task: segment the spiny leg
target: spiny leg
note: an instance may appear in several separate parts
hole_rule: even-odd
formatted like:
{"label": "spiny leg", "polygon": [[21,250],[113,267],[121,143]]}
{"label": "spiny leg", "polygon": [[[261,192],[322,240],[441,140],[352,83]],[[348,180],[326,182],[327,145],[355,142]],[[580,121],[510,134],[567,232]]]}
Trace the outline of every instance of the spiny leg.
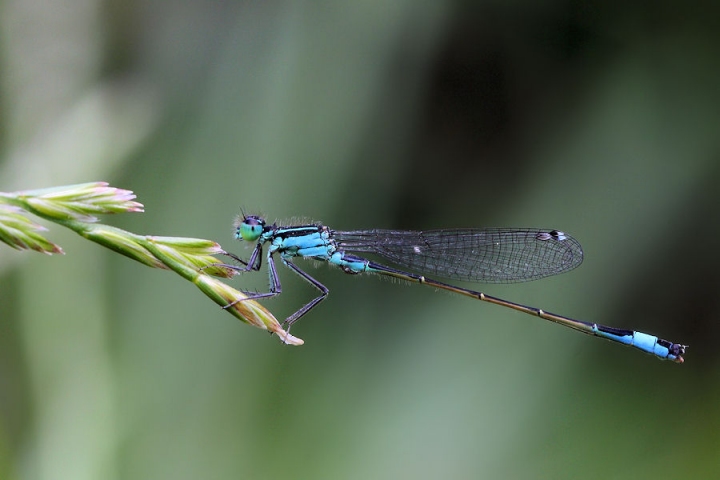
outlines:
{"label": "spiny leg", "polygon": [[245,266],[243,267],[239,267],[235,265],[231,265],[222,263],[216,265],[240,272],[247,272],[252,270],[259,271],[261,267],[262,251],[262,246],[259,242],[254,249],[248,261],[244,260],[238,256],[230,252],[223,251],[222,254],[229,257]]}
{"label": "spiny leg", "polygon": [[329,293],[329,289],[298,267],[287,258],[282,258],[283,263],[306,281],[319,290],[321,294],[302,307],[285,320],[284,324],[285,324],[288,332],[290,331],[290,327],[303,316],[315,307],[319,303],[327,297]]}
{"label": "spiny leg", "polygon": [[[229,308],[241,301],[251,300],[255,300],[263,298],[273,297],[282,293],[282,289],[273,259],[272,252],[269,252],[267,260],[268,262],[268,269],[270,280],[270,291],[263,293],[255,293],[243,291],[242,293],[246,295],[246,297],[241,299],[236,300],[223,307],[223,309]],[[256,270],[250,267],[252,264],[252,256],[248,263],[248,269],[242,269],[243,271]],[[261,252],[261,247],[257,247],[256,252],[259,248]],[[260,262],[258,259],[257,263],[259,266]]]}

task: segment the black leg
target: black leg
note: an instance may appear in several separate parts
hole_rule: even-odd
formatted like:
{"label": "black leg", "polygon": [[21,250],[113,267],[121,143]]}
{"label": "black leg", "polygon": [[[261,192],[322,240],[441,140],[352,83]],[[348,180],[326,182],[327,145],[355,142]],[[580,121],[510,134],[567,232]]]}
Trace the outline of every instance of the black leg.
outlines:
{"label": "black leg", "polygon": [[[328,296],[330,290],[298,267],[288,259],[280,257],[285,265],[321,292],[319,296],[315,298],[287,318],[284,323],[288,331],[291,326],[302,317]],[[267,259],[270,282],[270,291],[265,293],[257,293],[243,292],[248,297],[233,302],[222,308],[226,309],[231,307],[241,301],[273,297],[282,293],[282,289],[277,272],[275,263],[270,252]],[[260,247],[258,247],[247,263],[230,255],[235,259],[246,265],[246,268],[234,267],[239,270],[244,271],[256,270],[253,264],[256,253]],[[258,267],[261,262],[257,261]]]}
{"label": "black leg", "polygon": [[226,264],[218,264],[224,267],[229,268],[236,271],[245,272],[252,270],[259,271],[261,267],[262,249],[262,244],[258,243],[252,253],[250,259],[246,262],[238,256],[229,252],[224,252],[222,253],[245,266],[244,268]]}
{"label": "black leg", "polygon": [[[274,261],[273,262],[272,253],[268,253],[268,270],[270,278],[270,291],[265,293],[249,292],[243,291],[241,292],[247,296],[245,298],[234,301],[223,307],[223,309],[229,308],[241,301],[252,300],[257,300],[263,298],[273,297],[281,293],[282,291],[281,285],[278,277]],[[257,270],[249,266],[254,262],[253,258],[256,256],[254,252],[247,264],[247,269],[239,269],[243,271]],[[261,246],[257,246],[256,251],[261,250]],[[259,267],[260,262],[256,261]]]}
{"label": "black leg", "polygon": [[304,279],[320,291],[320,295],[302,307],[289,317],[284,322],[287,327],[287,331],[289,332],[291,326],[320,302],[326,298],[329,293],[329,289],[302,270],[289,260],[284,258],[282,258],[283,263]]}

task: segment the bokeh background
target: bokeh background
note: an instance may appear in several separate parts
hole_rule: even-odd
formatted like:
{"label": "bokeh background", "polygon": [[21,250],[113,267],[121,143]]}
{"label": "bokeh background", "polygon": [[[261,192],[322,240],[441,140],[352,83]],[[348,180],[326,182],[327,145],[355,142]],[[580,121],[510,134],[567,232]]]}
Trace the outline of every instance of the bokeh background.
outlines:
{"label": "bokeh background", "polygon": [[[251,250],[232,239],[232,221],[242,208],[281,221],[299,218],[321,221],[337,229],[382,228],[424,229],[465,226],[536,226],[563,229],[582,241],[585,263],[572,273],[528,284],[482,286],[484,292],[577,318],[646,331],[691,346],[681,367],[506,309],[427,289],[303,265],[331,289],[330,298],[292,329],[307,344],[288,348],[267,334],[237,321],[175,275],[147,268],[51,225],[49,235],[67,254],[52,257],[0,247],[0,479],[390,478],[712,478],[720,475],[720,257],[717,207],[720,203],[720,10],[715,2],[476,2],[450,1],[266,2],[20,0],[0,2],[0,191],[104,180],[136,192],[147,213],[108,217],[103,221],[138,233],[212,238],[242,256]],[[264,304],[283,319],[316,292],[282,268],[283,295]],[[267,276],[260,272],[232,280],[238,288],[266,289]]]}

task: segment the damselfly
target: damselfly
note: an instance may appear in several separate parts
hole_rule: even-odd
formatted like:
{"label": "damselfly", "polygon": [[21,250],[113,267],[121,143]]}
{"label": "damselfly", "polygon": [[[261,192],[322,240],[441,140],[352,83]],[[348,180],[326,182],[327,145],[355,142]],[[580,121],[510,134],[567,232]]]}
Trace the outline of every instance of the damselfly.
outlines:
{"label": "damselfly", "polygon": [[[582,247],[574,238],[559,230],[506,228],[470,229],[450,229],[423,231],[372,230],[354,231],[336,231],[320,224],[288,226],[269,225],[260,216],[243,216],[236,224],[236,238],[256,244],[249,259],[245,261],[234,255],[228,254],[245,267],[227,266],[240,271],[260,270],[264,245],[268,244],[267,259],[270,282],[269,293],[248,293],[247,300],[276,296],[282,292],[273,257],[277,253],[285,265],[318,290],[320,294],[286,319],[285,324],[289,327],[325,299],[329,292],[328,288],[295,265],[293,258],[298,257],[327,262],[337,266],[349,274],[369,273],[388,276],[457,293],[533,315],[584,333],[636,348],[660,358],[682,363],[686,347],[645,333],[576,320],[429,278],[425,274],[456,280],[484,283],[508,283],[530,281],[570,271],[580,265],[583,259]],[[376,254],[409,271],[393,268],[354,254]]]}

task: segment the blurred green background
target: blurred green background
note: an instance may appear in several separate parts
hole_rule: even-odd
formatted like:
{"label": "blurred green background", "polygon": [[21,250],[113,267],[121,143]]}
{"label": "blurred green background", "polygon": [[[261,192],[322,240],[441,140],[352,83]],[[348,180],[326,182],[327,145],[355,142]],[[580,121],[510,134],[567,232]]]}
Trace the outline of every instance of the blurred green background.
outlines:
{"label": "blurred green background", "polygon": [[[307,344],[294,348],[234,319],[177,276],[144,267],[52,226],[48,236],[67,252],[54,258],[0,246],[0,479],[387,478],[712,478],[720,475],[720,303],[718,206],[720,202],[720,8],[714,2],[261,2],[24,0],[0,2],[0,191],[104,180],[136,192],[147,213],[103,218],[106,222],[138,233],[212,238],[243,257],[251,250],[233,241],[231,223],[241,208],[276,220],[313,219],[339,229],[382,228],[424,229],[463,226],[536,226],[563,229],[578,238],[586,251],[583,267],[565,275],[527,284],[482,286],[484,292],[581,319],[641,330],[691,346],[681,367],[513,311],[420,287],[349,275],[324,267],[308,271],[331,288],[331,297],[291,330]],[[316,293],[282,267],[283,295],[264,304],[282,319]],[[232,280],[238,288],[267,289],[265,271]]]}

